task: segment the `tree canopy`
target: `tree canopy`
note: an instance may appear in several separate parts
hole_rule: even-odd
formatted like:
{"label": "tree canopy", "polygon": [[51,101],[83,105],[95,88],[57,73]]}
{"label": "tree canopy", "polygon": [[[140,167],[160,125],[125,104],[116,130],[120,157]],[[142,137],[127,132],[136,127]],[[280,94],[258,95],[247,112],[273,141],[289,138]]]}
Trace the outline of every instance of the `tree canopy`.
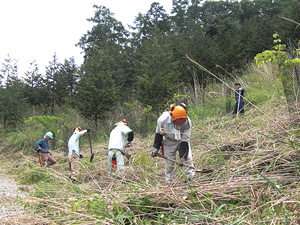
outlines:
{"label": "tree canopy", "polygon": [[67,104],[71,107],[76,108],[87,118],[93,119],[97,128],[97,121],[105,118],[108,112],[113,110],[118,102],[123,103],[137,100],[145,108],[149,106],[156,113],[162,111],[170,102],[175,94],[181,94],[182,89],[198,81],[203,88],[210,83],[212,78],[195,68],[186,58],[187,54],[212,72],[228,76],[228,72],[241,69],[259,53],[271,48],[273,43],[272,36],[276,32],[280,35],[282,42],[291,47],[296,46],[300,31],[296,25],[280,18],[286,17],[296,21],[300,21],[300,2],[296,0],[247,0],[235,1],[231,0],[217,1],[185,0],[173,0],[173,5],[169,15],[158,2],[153,2],[146,13],[137,15],[133,24],[127,30],[121,22],[116,19],[111,11],[104,6],[94,6],[95,12],[93,16],[87,20],[94,24],[92,29],[84,33],[76,45],[82,49],[84,56],[84,61],[82,65],[76,65],[73,57],[60,63],[55,53],[47,67],[45,74],[41,73],[36,62],[32,62],[28,71],[22,75],[18,74],[17,63],[9,57],[3,62],[0,75],[1,83],[0,89],[1,93],[0,102],[1,111],[0,118],[3,125],[13,124],[24,116],[24,108],[31,109],[38,107],[44,107],[44,114],[53,114],[57,108]]}

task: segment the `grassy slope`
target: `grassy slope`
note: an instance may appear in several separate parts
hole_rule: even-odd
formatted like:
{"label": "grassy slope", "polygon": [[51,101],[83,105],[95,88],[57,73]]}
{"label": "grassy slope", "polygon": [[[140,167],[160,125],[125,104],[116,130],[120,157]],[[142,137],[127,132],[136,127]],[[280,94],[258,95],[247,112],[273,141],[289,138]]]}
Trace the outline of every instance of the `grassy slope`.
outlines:
{"label": "grassy slope", "polygon": [[289,119],[280,82],[271,75],[270,68],[265,67],[259,70],[252,66],[242,79],[246,89],[247,98],[265,113],[248,104],[246,108],[246,115],[242,118],[231,119],[231,115],[221,115],[225,107],[225,99],[221,91],[216,94],[216,90],[222,90],[222,85],[215,84],[208,88],[208,93],[206,97],[206,104],[199,106],[192,106],[189,113],[193,121],[192,143],[194,162],[196,169],[208,169],[213,168],[214,172],[205,174],[197,173],[191,185],[184,184],[184,178],[178,167],[177,171],[178,179],[174,186],[166,186],[164,182],[164,162],[159,158],[151,158],[149,155],[154,134],[145,139],[136,138],[129,151],[133,157],[127,164],[126,174],[114,177],[108,177],[107,172],[106,142],[94,146],[96,154],[93,164],[89,163],[89,151],[88,146],[82,146],[82,152],[86,157],[81,161],[82,165],[79,178],[80,184],[74,185],[68,181],[68,163],[66,155],[52,151],[58,163],[48,170],[40,169],[37,156],[13,151],[9,154],[1,154],[10,174],[14,175],[24,186],[33,185],[35,190],[25,204],[31,208],[32,212],[51,222],[67,224],[88,223],[110,224],[114,223],[123,224],[169,224],[173,223],[192,224],[229,224],[233,223],[250,224],[262,222],[268,224],[290,222],[295,223],[299,222],[299,186],[298,147],[294,141],[298,134],[298,130]]}

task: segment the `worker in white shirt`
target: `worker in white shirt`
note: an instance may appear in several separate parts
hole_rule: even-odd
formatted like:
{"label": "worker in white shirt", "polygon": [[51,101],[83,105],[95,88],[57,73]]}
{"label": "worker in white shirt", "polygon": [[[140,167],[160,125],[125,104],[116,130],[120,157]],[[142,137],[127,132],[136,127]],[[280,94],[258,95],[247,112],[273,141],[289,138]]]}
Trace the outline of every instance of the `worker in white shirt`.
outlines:
{"label": "worker in white shirt", "polygon": [[[134,133],[133,132],[129,127],[125,119],[115,124],[116,126],[111,132],[110,134],[108,150],[109,150],[108,155],[108,168],[110,175],[114,172],[119,171],[123,171],[124,169],[124,160],[123,155],[124,155],[128,158],[130,158],[130,154],[126,153],[125,151],[125,147],[130,146],[130,144],[134,137]],[[127,138],[127,142],[125,143],[126,134],[128,136]]]}
{"label": "worker in white shirt", "polygon": [[81,127],[76,127],[78,128],[73,128],[73,134],[70,138],[68,142],[68,146],[69,152],[68,157],[70,169],[70,174],[71,172],[70,179],[71,179],[73,183],[77,183],[77,177],[79,173],[79,158],[83,158],[84,157],[80,154],[79,153],[79,138],[87,132],[90,132],[90,129],[84,130],[81,129]]}
{"label": "worker in white shirt", "polygon": [[[170,111],[165,112],[158,118],[156,131],[155,138],[153,146],[154,147],[151,153],[151,157],[155,157],[161,147],[162,149],[162,154],[167,157],[171,159],[176,160],[176,152],[179,151],[179,158],[190,167],[183,166],[183,170],[186,174],[189,180],[193,178],[195,174],[192,158],[192,153],[190,145],[190,141],[191,129],[192,126],[191,121],[186,112],[186,105],[182,103],[176,106],[173,103],[170,107]],[[165,159],[165,173],[166,183],[171,184],[174,180],[174,175],[175,163]]]}

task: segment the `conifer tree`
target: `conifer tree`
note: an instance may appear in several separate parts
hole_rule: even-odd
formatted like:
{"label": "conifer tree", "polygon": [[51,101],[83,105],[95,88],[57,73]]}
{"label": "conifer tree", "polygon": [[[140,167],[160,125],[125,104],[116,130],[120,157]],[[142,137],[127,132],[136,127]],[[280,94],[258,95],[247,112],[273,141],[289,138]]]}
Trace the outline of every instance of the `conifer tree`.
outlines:
{"label": "conifer tree", "polygon": [[78,89],[77,100],[78,98],[77,106],[80,110],[81,114],[87,118],[94,120],[95,128],[98,128],[98,119],[104,119],[109,111],[112,111],[117,100],[117,89],[115,83],[113,79],[113,72],[106,67],[107,59],[104,53],[100,50],[94,48],[92,53],[90,55],[89,60],[85,61],[81,69],[80,80],[78,85]]}
{"label": "conifer tree", "polygon": [[18,70],[17,61],[12,59],[8,56],[4,63],[2,63],[1,76],[5,78],[4,84],[0,91],[1,91],[0,96],[0,117],[4,128],[6,128],[10,125],[15,125],[21,122],[27,107],[26,99],[24,97],[24,88],[23,83],[18,77]]}

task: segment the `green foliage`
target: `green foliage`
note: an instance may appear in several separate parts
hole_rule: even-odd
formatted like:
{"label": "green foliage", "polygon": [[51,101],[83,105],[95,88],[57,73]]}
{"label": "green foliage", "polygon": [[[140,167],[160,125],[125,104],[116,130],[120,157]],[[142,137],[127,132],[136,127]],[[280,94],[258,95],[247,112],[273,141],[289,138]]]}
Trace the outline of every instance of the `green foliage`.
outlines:
{"label": "green foliage", "polygon": [[[284,71],[288,71],[292,68],[296,66],[300,65],[300,59],[298,58],[291,59],[290,60],[289,55],[286,51],[286,45],[280,43],[282,42],[278,34],[273,34],[274,42],[275,46],[274,44],[273,50],[267,50],[263,52],[256,55],[255,60],[257,65],[260,66],[267,62],[272,62],[274,66],[275,65],[279,67],[279,75],[282,76],[282,72]],[[297,49],[296,52],[299,53],[299,49]]]}
{"label": "green foliage", "polygon": [[[212,72],[221,73],[223,77],[230,77],[221,68],[231,72],[241,68],[255,56],[258,64],[271,60],[282,68],[290,68],[300,64],[299,57],[292,59],[287,59],[284,43],[288,43],[290,38],[290,45],[297,46],[296,40],[299,36],[299,29],[295,29],[295,24],[277,17],[282,14],[295,21],[299,21],[299,1],[295,0],[277,1],[263,0],[251,1],[247,0],[235,1],[221,1],[177,0],[173,2],[170,16],[159,3],[153,2],[146,13],[137,15],[130,33],[108,8],[101,6],[94,6],[95,12],[93,16],[87,20],[93,24],[92,29],[83,34],[79,41],[78,45],[84,52],[84,60],[79,77],[78,70],[79,66],[75,64],[74,57],[60,63],[55,53],[51,59],[44,75],[40,71],[36,62],[31,62],[31,68],[23,75],[18,74],[16,61],[10,60],[5,60],[0,77],[1,81],[0,100],[0,117],[3,127],[14,127],[23,122],[23,117],[36,115],[36,106],[43,108],[38,115],[54,115],[59,108],[66,105],[79,109],[81,114],[87,118],[93,120],[96,128],[101,123],[97,120],[106,121],[108,112],[115,110],[117,101],[132,103],[138,100],[138,104],[142,104],[141,110],[149,105],[157,115],[164,110],[175,94],[183,94],[183,90],[197,83],[205,90],[213,81],[211,76],[193,67],[185,57],[186,53]],[[275,47],[261,55],[256,54],[272,47],[272,40],[271,35],[277,31],[281,38],[275,37]],[[201,114],[207,114],[215,112],[200,106],[196,110]],[[222,113],[223,107],[219,108],[217,103],[211,105],[218,113]],[[299,54],[299,48],[294,54]],[[133,118],[133,125],[137,124]],[[11,88],[6,88],[7,83]]]}
{"label": "green foliage", "polygon": [[177,91],[179,86],[178,67],[178,63],[170,50],[169,45],[165,43],[162,37],[161,38],[157,38],[152,41],[147,41],[144,46],[144,49],[142,49],[142,58],[138,69],[141,76],[138,76],[136,92],[137,99],[142,103],[144,107],[148,105],[152,107],[153,111],[158,113],[164,109],[166,104],[173,96]]}
{"label": "green foliage", "polygon": [[118,43],[122,46],[127,42],[128,31],[126,31],[122,23],[117,20],[113,17],[113,13],[111,13],[109,9],[104,6],[100,6],[94,5],[95,10],[94,17],[87,19],[94,24],[94,28],[86,34],[82,36],[78,44],[85,52],[88,57],[91,51],[93,51],[95,46],[103,48],[108,48]]}
{"label": "green foliage", "polygon": [[106,118],[107,112],[112,111],[117,100],[117,88],[112,77],[113,71],[108,69],[104,66],[106,60],[110,60],[108,56],[100,50],[94,50],[93,55],[88,59],[86,59],[84,64],[82,68],[81,78],[78,85],[78,95],[77,93],[78,100],[77,105],[82,115],[89,119],[93,119],[96,129],[98,125],[98,119],[102,119]]}
{"label": "green foliage", "polygon": [[53,128],[60,125],[63,121],[64,120],[60,117],[50,116],[35,116],[33,117],[29,117],[29,119],[24,122],[28,123],[32,123],[36,122],[41,124],[47,129],[45,130],[54,131],[52,132],[57,131]]}
{"label": "green foliage", "polygon": [[85,199],[81,199],[76,202],[74,202],[72,209],[73,212],[77,212],[80,207],[85,203],[88,201]]}
{"label": "green foliage", "polygon": [[39,69],[38,65],[35,61],[30,63],[30,69],[26,72],[25,73],[24,84],[25,86],[24,95],[30,105],[34,106],[47,103],[47,91],[45,87],[46,85],[44,82],[43,76],[42,75],[39,71]]}
{"label": "green foliage", "polygon": [[13,127],[21,123],[25,115],[24,110],[26,111],[26,109],[27,105],[25,100],[22,95],[22,85],[19,80],[18,81],[14,82],[14,84],[6,88],[0,88],[0,106],[1,110],[0,112],[1,124],[2,122],[4,128]]}
{"label": "green foliage", "polygon": [[[250,74],[245,78],[248,82],[253,82],[253,84],[252,84],[250,89],[247,89],[246,96],[247,94],[247,99],[253,103],[253,104],[258,105],[263,103],[267,101],[273,101],[275,96],[279,96],[283,94],[283,89],[281,81],[279,79],[275,79],[271,82],[269,82],[265,81],[265,78],[261,77],[260,78],[261,74],[255,73],[251,74]],[[261,82],[257,81],[261,80]]]}
{"label": "green foliage", "polygon": [[[84,129],[90,127],[85,119],[81,117],[77,111],[71,108],[62,108],[60,113],[58,111],[58,116],[37,116],[29,117],[29,119],[25,120],[25,123],[19,126],[16,132],[13,132],[8,135],[8,144],[12,149],[17,150],[24,150],[23,153],[32,155],[36,153],[34,149],[34,144],[43,137],[46,132],[51,131],[54,135],[55,138],[49,142],[52,149],[60,149],[64,150],[67,149],[67,144],[69,139],[73,132],[72,128],[80,126]],[[86,144],[87,140],[83,138],[80,144]],[[93,138],[97,138],[96,133],[93,136]],[[103,134],[99,133],[102,139]]]}
{"label": "green foliage", "polygon": [[124,117],[129,125],[131,129],[136,130],[140,127],[139,120],[141,116],[140,111],[141,113],[141,108],[142,108],[139,102],[137,101],[135,101],[131,103],[127,102],[123,102],[123,104],[121,108],[124,115]]}
{"label": "green foliage", "polygon": [[146,106],[143,110],[142,116],[148,116],[151,111],[152,111],[152,107],[148,105],[149,106]]}
{"label": "green foliage", "polygon": [[23,172],[21,180],[21,184],[31,185],[33,184],[37,184],[41,182],[51,182],[51,179],[47,170],[41,169],[42,168],[38,168],[36,169],[35,169],[24,171]]}
{"label": "green foliage", "polygon": [[140,167],[142,167],[144,171],[153,171],[154,169],[154,162],[149,160],[149,154],[146,152],[141,152],[135,156],[134,165]]}
{"label": "green foliage", "polygon": [[65,59],[63,64],[58,62],[56,55],[55,53],[51,62],[50,62],[45,75],[41,74],[39,70],[38,66],[36,62],[31,62],[31,67],[29,71],[25,72],[24,84],[25,84],[24,90],[24,94],[28,102],[33,106],[43,105],[46,106],[51,106],[51,111],[53,114],[55,106],[60,106],[67,101],[71,101],[71,99],[75,93],[78,76],[78,69],[75,63],[74,57],[69,59],[70,60]]}
{"label": "green foliage", "polygon": [[144,137],[147,136],[148,131],[150,130],[154,130],[156,125],[156,117],[153,113],[152,107],[148,105],[144,109],[143,107],[143,111],[139,120],[138,123],[140,131],[140,132]]}
{"label": "green foliage", "polygon": [[44,132],[43,133],[50,131],[52,132],[54,137],[51,142],[52,149],[55,149],[56,147],[56,137],[59,137],[65,124],[64,125],[64,121],[61,117],[49,116],[34,116],[36,117],[31,117],[27,120],[24,122],[29,124],[34,123],[39,123],[43,125],[44,129],[43,128]]}
{"label": "green foliage", "polygon": [[[86,208],[88,213],[92,215],[102,216],[104,217],[109,215],[108,212],[108,206],[104,200],[102,199],[97,198],[97,196],[93,196],[93,198],[88,200],[88,201],[85,208]],[[82,201],[79,202],[83,203]]]}
{"label": "green foliage", "polygon": [[[24,116],[24,112],[27,106],[26,100],[23,95],[23,85],[22,81],[18,77],[18,69],[16,61],[12,59],[8,56],[4,63],[2,63],[2,68],[0,72],[0,78],[5,78],[6,79],[4,84],[0,86],[0,118],[4,128],[11,126],[15,126],[21,122]],[[2,84],[2,79],[0,83]]]}
{"label": "green foliage", "polygon": [[[73,184],[66,179],[69,174],[66,155],[60,154],[55,155],[58,163],[48,169],[38,168],[37,156],[34,151],[35,163],[28,163],[34,159],[29,155],[15,154],[20,158],[8,165],[13,167],[14,175],[21,177],[25,185],[31,183],[36,184],[32,194],[35,198],[34,202],[26,203],[34,213],[55,223],[143,224],[197,224],[214,223],[218,224],[267,223],[272,219],[287,223],[295,220],[299,200],[297,196],[293,197],[290,193],[297,193],[299,188],[295,180],[290,180],[286,175],[284,180],[274,172],[278,169],[288,174],[297,174],[297,155],[290,152],[298,150],[297,138],[290,141],[285,135],[276,136],[274,142],[269,142],[265,137],[260,136],[255,145],[255,132],[260,129],[264,133],[280,131],[274,129],[272,122],[257,111],[248,107],[249,113],[242,119],[233,119],[229,116],[216,117],[218,104],[224,104],[224,97],[222,85],[218,83],[207,85],[203,105],[211,114],[197,114],[196,107],[193,103],[189,104],[189,115],[192,114],[193,125],[191,142],[193,150],[194,165],[197,169],[214,168],[214,173],[198,173],[190,184],[187,177],[179,172],[177,181],[173,186],[164,186],[163,160],[150,157],[148,149],[153,141],[153,137],[136,141],[129,151],[132,157],[126,167],[126,173],[121,176],[111,177],[106,175],[107,151],[101,151],[103,143],[97,145],[95,158],[101,162],[90,164],[88,156],[80,161],[86,169],[81,168],[79,184]],[[266,111],[272,108],[277,107],[280,118],[284,118],[285,104],[281,105],[282,87],[280,82],[274,78],[269,67],[265,66],[258,69],[253,65],[251,69],[243,71],[242,81],[245,85],[247,96],[257,101]],[[61,109],[60,116],[70,128],[75,122],[79,125],[83,121],[76,111],[69,108]],[[118,112],[125,111],[134,117],[135,113],[139,114],[151,112],[151,107],[142,108],[138,102],[122,104]],[[237,149],[226,151],[220,147],[237,141],[243,143],[245,134],[251,136],[244,141],[251,140],[246,152]],[[31,122],[24,125],[35,130],[42,130],[44,125],[38,122]],[[261,172],[268,180],[259,176],[253,176],[252,169],[261,166]],[[182,95],[176,95],[172,102],[180,101],[190,94],[186,93]],[[295,137],[299,137],[299,130],[295,126],[291,131]],[[264,96],[264,91],[270,92],[272,96]],[[280,195],[273,185],[283,192]],[[236,80],[227,80],[229,84]],[[280,153],[276,153],[278,149],[283,149]],[[193,95],[188,100],[193,102]],[[24,133],[30,131],[23,128]],[[87,171],[93,176],[88,176]],[[138,108],[137,112],[133,111]]]}
{"label": "green foliage", "polygon": [[[88,213],[92,215],[97,215],[99,219],[107,219],[111,221],[111,223],[122,224],[127,224],[128,220],[129,219],[134,217],[133,213],[130,211],[125,210],[125,209],[116,202],[113,197],[110,197],[114,204],[114,206],[113,210],[109,209],[107,204],[104,200],[100,199],[96,196],[89,200],[85,207],[86,208]],[[80,200],[75,204],[82,204],[86,202],[82,200]]]}
{"label": "green foliage", "polygon": [[55,89],[54,94],[55,104],[59,105],[59,106],[63,105],[66,101],[71,101],[74,96],[76,92],[76,88],[78,81],[79,76],[78,71],[78,69],[75,63],[75,59],[73,57],[69,59],[70,60],[65,59],[63,64],[61,64],[54,78],[55,78]]}
{"label": "green foliage", "polygon": [[266,62],[272,62],[277,74],[280,78],[284,87],[285,94],[288,105],[289,112],[292,113],[295,109],[295,102],[298,102],[298,96],[299,82],[295,82],[292,73],[293,69],[300,65],[300,59],[298,54],[300,49],[293,50],[291,45],[290,53],[289,54],[285,44],[281,44],[281,39],[277,38],[279,37],[278,33],[273,35],[274,39],[274,44],[273,50],[268,50],[263,52],[259,54],[255,57],[256,62],[260,67]]}
{"label": "green foliage", "polygon": [[45,129],[41,125],[37,124],[33,125],[24,125],[19,127],[17,132],[13,132],[8,138],[8,144],[12,149],[17,150],[24,150],[31,155],[36,154],[36,152],[34,148],[34,143],[41,139],[42,135],[44,135],[46,131],[43,133],[40,131]]}
{"label": "green foliage", "polygon": [[127,199],[131,202],[129,203],[133,206],[131,206],[131,210],[137,211],[138,209],[139,213],[149,213],[153,211],[153,210],[157,211],[156,210],[152,208],[156,206],[156,203],[152,201],[148,195],[145,196],[138,199]]}

